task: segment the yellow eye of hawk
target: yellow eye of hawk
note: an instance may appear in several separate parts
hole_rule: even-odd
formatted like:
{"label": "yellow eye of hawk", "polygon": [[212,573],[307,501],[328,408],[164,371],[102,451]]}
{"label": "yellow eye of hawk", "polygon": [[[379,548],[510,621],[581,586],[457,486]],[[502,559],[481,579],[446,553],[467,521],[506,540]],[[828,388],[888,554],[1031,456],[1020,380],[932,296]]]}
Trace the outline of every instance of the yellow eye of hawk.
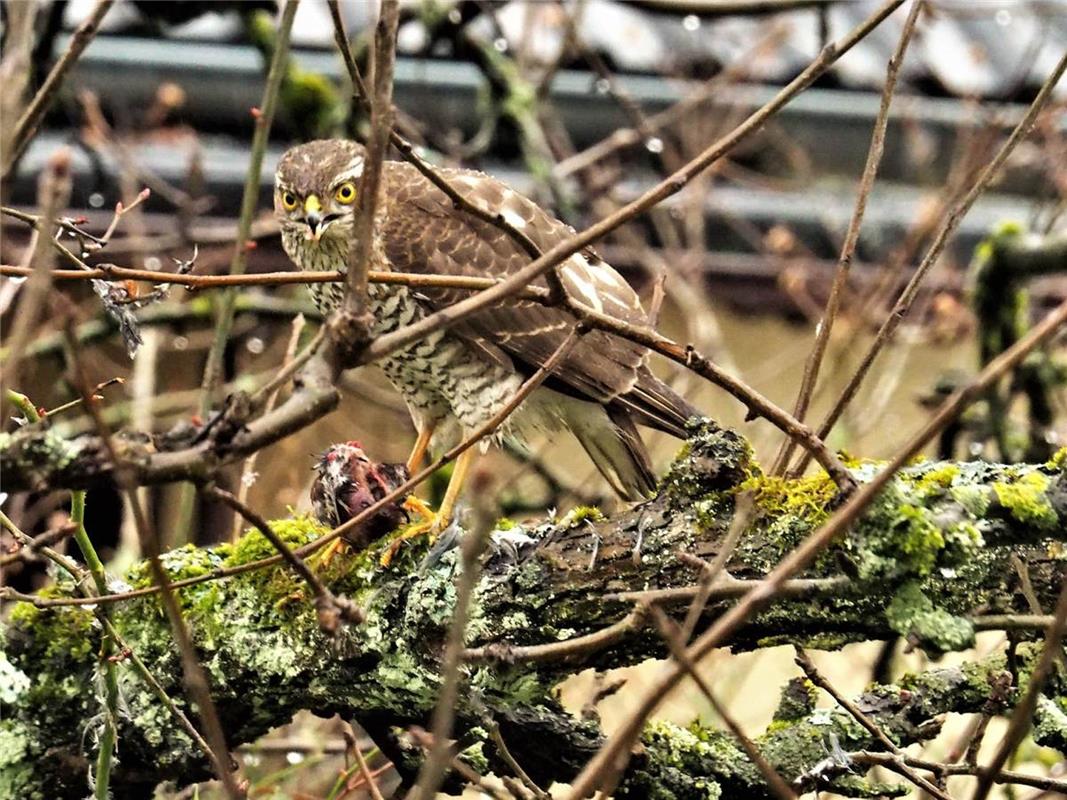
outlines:
{"label": "yellow eye of hawk", "polygon": [[356,190],[354,184],[351,182],[345,182],[338,187],[335,193],[335,197],[337,201],[343,204],[349,204],[354,201],[356,194]]}
{"label": "yellow eye of hawk", "polygon": [[285,210],[290,211],[294,210],[297,206],[297,198],[292,192],[286,191],[282,193],[281,198],[282,204]]}

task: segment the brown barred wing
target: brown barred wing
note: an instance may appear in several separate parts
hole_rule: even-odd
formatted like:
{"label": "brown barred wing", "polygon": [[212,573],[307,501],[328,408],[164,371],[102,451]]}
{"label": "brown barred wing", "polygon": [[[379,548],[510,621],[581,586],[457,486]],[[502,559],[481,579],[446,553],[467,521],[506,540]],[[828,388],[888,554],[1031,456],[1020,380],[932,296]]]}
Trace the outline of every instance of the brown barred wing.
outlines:
{"label": "brown barred wing", "polygon": [[[393,270],[414,272],[503,278],[529,264],[529,255],[501,229],[454,208],[448,197],[406,164],[390,161],[384,174],[384,252]],[[684,422],[695,410],[647,370],[648,349],[600,330],[585,335],[556,369],[553,383],[582,398],[631,410],[639,423],[684,436]],[[576,320],[570,313],[521,298],[494,306],[459,324],[454,330],[480,348],[504,354],[524,373],[541,367],[562,343]],[[573,236],[573,229],[544,212],[539,206],[488,175],[464,170],[444,170],[445,177],[466,197],[500,214],[544,251]],[[640,326],[649,322],[636,293],[620,274],[589,249],[564,261],[558,270],[565,287],[575,298],[599,311]],[[460,289],[420,288],[419,294],[434,311],[468,295]]]}

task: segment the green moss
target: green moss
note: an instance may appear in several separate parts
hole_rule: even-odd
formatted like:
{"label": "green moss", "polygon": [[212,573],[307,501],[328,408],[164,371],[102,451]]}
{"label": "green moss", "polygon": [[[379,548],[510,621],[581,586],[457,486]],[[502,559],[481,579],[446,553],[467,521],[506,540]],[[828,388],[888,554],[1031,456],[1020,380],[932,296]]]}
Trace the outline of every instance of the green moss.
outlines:
{"label": "green moss", "polygon": [[605,516],[599,508],[592,506],[576,506],[561,519],[557,524],[561,527],[574,527],[585,522],[597,523],[605,521]]}
{"label": "green moss", "polygon": [[500,517],[495,524],[495,530],[502,531],[508,531],[519,527],[517,522],[506,517]]}
{"label": "green moss", "polygon": [[935,654],[966,649],[974,644],[974,627],[968,620],[955,616],[944,610],[935,606],[918,581],[910,581],[898,590],[886,610],[886,618],[891,628],[923,647],[927,651]]}
{"label": "green moss", "polygon": [[1014,519],[1025,524],[1044,530],[1055,530],[1059,524],[1059,517],[1046,496],[1050,481],[1049,477],[1036,470],[1027,473],[1011,482],[997,482],[992,485],[999,503],[1009,511]]}
{"label": "green moss", "polygon": [[936,523],[929,509],[912,505],[902,505],[898,510],[898,522],[897,527],[899,534],[896,539],[900,553],[904,556],[910,570],[922,576],[928,574],[937,563],[939,554],[946,544],[942,530]]}
{"label": "green moss", "polygon": [[804,677],[793,677],[783,688],[778,706],[775,712],[773,725],[778,724],[786,725],[803,718],[810,714],[815,709],[818,696],[818,689],[810,680]]}
{"label": "green moss", "polygon": [[775,518],[785,516],[802,519],[811,526],[818,525],[829,516],[832,503],[838,493],[837,485],[824,471],[814,476],[791,479],[773,476],[754,475],[737,487],[739,491],[751,491],[756,506],[768,515]]}
{"label": "green moss", "polygon": [[[330,529],[317,522],[308,515],[302,515],[289,519],[274,520],[270,522],[271,528],[286,545],[294,550],[328,533]],[[257,530],[251,529],[233,546],[232,552],[225,560],[225,567],[239,566],[276,555],[278,550]]]}
{"label": "green moss", "polygon": [[[94,633],[94,616],[91,610],[78,606],[65,606],[38,608],[29,603],[19,603],[13,607],[9,619],[12,629],[33,633],[26,638],[33,644],[20,655],[36,662],[51,662],[53,667],[60,668],[65,664],[69,666],[91,662],[96,640]],[[41,594],[59,594],[53,591]]]}
{"label": "green moss", "polygon": [[948,489],[961,474],[960,466],[950,463],[946,463],[922,473],[915,484],[917,489],[921,492],[927,492],[933,489]]}
{"label": "green moss", "polygon": [[1046,469],[1053,472],[1062,472],[1067,471],[1067,447],[1062,447],[1054,454],[1045,465]]}

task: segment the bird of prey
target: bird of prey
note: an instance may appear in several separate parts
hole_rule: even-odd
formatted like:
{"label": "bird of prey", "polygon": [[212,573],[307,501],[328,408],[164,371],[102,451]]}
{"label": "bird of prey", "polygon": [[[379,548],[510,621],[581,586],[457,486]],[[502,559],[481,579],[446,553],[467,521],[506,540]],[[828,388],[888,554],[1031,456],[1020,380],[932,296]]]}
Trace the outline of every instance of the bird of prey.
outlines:
{"label": "bird of prey", "polygon": [[[572,313],[528,299],[511,299],[481,311],[448,329],[431,334],[382,360],[381,367],[406,402],[419,435],[406,467],[414,473],[428,449],[435,452],[451,447],[502,410],[526,379],[553,355],[578,322]],[[699,412],[648,370],[648,349],[607,332],[593,331],[581,337],[552,373],[505,422],[498,434],[522,440],[535,432],[571,431],[613,489],[625,500],[641,501],[655,489],[655,478],[646,448],[636,429],[638,423],[684,439],[686,421]],[[458,207],[410,164],[387,160],[383,165],[371,268],[384,271],[503,278],[530,263],[529,254],[506,232]],[[346,270],[360,202],[359,179],[365,165],[365,148],[347,140],[319,140],[296,146],[285,153],[276,169],[275,209],[286,254],[303,270]],[[500,215],[544,251],[574,235],[574,230],[501,182],[484,173],[462,169],[440,169],[442,176],[471,202]],[[650,322],[635,291],[618,272],[588,248],[564,261],[557,270],[564,287],[574,298],[600,312],[643,327]],[[379,336],[414,322],[466,296],[462,289],[376,284],[369,286],[369,305],[374,317],[372,333]],[[476,449],[472,448],[459,457],[435,523],[436,531],[447,525]],[[335,282],[308,284],[317,306],[326,314],[342,302],[344,286]]]}

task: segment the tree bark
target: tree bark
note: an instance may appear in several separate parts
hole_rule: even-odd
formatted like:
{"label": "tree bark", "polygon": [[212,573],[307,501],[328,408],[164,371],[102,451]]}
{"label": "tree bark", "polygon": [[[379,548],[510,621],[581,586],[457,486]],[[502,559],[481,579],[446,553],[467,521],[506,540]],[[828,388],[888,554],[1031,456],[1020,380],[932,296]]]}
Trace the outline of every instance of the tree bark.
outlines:
{"label": "tree bark", "polygon": [[[551,693],[558,680],[584,667],[605,669],[665,655],[666,647],[638,615],[599,647],[542,649],[609,627],[633,612],[635,600],[654,601],[681,617],[701,571],[678,552],[713,559],[730,528],[737,493],[751,491],[755,511],[727,565],[730,581],[756,581],[828,516],[837,498],[836,486],[824,475],[791,481],[762,475],[742,437],[706,422],[694,430],[653,500],[609,520],[593,509],[577,509],[562,519],[493,532],[491,552],[483,561],[468,630],[465,687],[457,714],[457,732],[474,766],[509,774],[483,731],[494,719],[517,762],[541,785],[571,779],[602,742],[598,726],[565,713]],[[933,654],[970,647],[976,627],[1026,627],[1034,603],[1052,610],[1063,576],[1062,548],[1067,542],[1067,458],[1062,454],[1046,465],[922,462],[900,473],[862,519],[782,597],[738,631],[729,644],[739,650],[790,642],[830,649],[852,642],[902,635]],[[368,618],[331,636],[320,630],[309,593],[289,567],[274,567],[183,588],[179,595],[232,748],[255,739],[302,708],[364,722],[371,731],[426,723],[435,703],[459,560],[454,536],[431,546],[407,542],[389,568],[378,561],[388,541],[334,559],[320,574],[331,590],[359,602]],[[100,630],[90,609],[17,603],[9,614],[0,661],[0,796],[83,797],[101,705],[95,689]],[[619,788],[619,797],[770,797],[758,770],[726,732],[651,724]],[[121,669],[123,715],[119,722],[119,761],[112,778],[118,796],[135,796],[164,778],[187,782],[207,774],[203,756],[131,668]],[[832,734],[846,752],[878,747],[845,712],[813,713],[807,689],[786,686],[779,721],[756,740],[769,762],[788,780],[826,780],[838,791],[860,796],[878,792],[856,772],[812,771],[827,759]],[[936,733],[938,714],[982,710],[1005,664],[995,659],[914,676],[902,686],[877,687],[857,701],[901,743],[924,740]],[[178,660],[158,599],[147,597],[116,603],[111,618],[117,629],[183,709]],[[235,545],[178,549],[163,560],[175,581],[252,561],[274,552],[260,533],[249,532]],[[1067,736],[1063,679],[1049,683],[1038,709],[1042,741],[1060,749]],[[275,531],[294,547],[325,533],[307,518],[272,522]],[[702,616],[702,626],[719,615],[746,584],[719,585]],[[853,462],[849,470],[861,482],[880,469],[876,462]],[[133,587],[150,585],[147,569],[139,565],[124,578]],[[1024,589],[1015,560],[1025,565],[1031,588]],[[73,593],[62,584],[46,593],[51,599]],[[1022,646],[1022,673],[1036,649]],[[1011,690],[999,697],[997,709],[1010,707]],[[624,593],[671,589],[655,596]],[[1040,629],[1015,636],[1040,638]]]}

